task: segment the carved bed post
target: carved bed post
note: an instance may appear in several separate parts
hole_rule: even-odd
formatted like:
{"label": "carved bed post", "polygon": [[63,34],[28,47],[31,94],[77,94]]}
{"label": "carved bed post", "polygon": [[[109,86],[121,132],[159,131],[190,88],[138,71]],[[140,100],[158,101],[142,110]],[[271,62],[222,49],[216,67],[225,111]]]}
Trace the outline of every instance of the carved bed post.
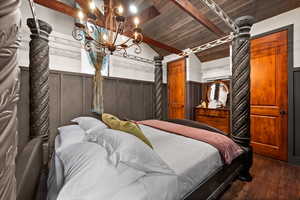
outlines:
{"label": "carved bed post", "polygon": [[19,99],[19,70],[17,60],[17,50],[20,44],[19,29],[21,25],[21,15],[19,9],[20,1],[16,0],[6,0],[4,1],[0,1],[0,200],[15,200],[16,198],[15,160],[17,152],[17,103]]}
{"label": "carved bed post", "polygon": [[245,164],[240,176],[240,179],[247,181],[251,181],[251,176],[249,172],[250,168],[252,164],[252,150],[250,146],[250,33],[251,27],[254,22],[254,18],[250,16],[244,16],[236,19],[236,23],[239,28],[239,31],[234,39],[232,43],[232,129],[231,136],[234,141],[244,147],[249,151],[245,159]]}
{"label": "carved bed post", "polygon": [[154,57],[155,65],[155,80],[154,84],[155,90],[155,118],[161,120],[162,120],[163,116],[162,115],[162,96],[163,82],[163,78],[162,63],[163,57],[161,56],[156,56]]}
{"label": "carved bed post", "polygon": [[29,56],[30,62],[29,66],[30,86],[30,133],[31,137],[43,137],[44,141],[48,139],[49,131],[49,87],[48,83],[49,73],[49,42],[48,38],[53,28],[47,23],[43,21],[39,20],[40,31],[40,35],[37,34],[36,25],[33,18],[27,19],[27,24],[31,31],[30,51]]}

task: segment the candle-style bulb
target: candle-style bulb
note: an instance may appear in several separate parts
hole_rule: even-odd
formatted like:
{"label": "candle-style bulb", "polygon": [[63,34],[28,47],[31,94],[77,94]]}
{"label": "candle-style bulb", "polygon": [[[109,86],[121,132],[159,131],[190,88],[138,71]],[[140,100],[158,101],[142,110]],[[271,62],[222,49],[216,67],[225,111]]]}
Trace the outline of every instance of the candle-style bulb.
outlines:
{"label": "candle-style bulb", "polygon": [[124,9],[121,4],[118,8],[118,14],[121,15],[123,14],[124,10]]}
{"label": "candle-style bulb", "polygon": [[96,6],[94,2],[95,1],[91,1],[89,4],[90,9],[93,11],[95,10]]}
{"label": "candle-style bulb", "polygon": [[105,33],[103,36],[103,40],[106,41],[107,41],[108,37]]}
{"label": "candle-style bulb", "polygon": [[81,20],[83,20],[84,16],[84,13],[80,10],[78,13],[78,18]]}
{"label": "candle-style bulb", "polygon": [[131,12],[133,14],[137,14],[138,10],[136,6],[132,4],[129,6],[130,13]]}
{"label": "candle-style bulb", "polygon": [[134,38],[136,41],[138,37],[138,33],[136,32],[134,32]]}
{"label": "candle-style bulb", "polygon": [[138,17],[135,17],[134,19],[134,23],[136,27],[138,26],[140,22]]}

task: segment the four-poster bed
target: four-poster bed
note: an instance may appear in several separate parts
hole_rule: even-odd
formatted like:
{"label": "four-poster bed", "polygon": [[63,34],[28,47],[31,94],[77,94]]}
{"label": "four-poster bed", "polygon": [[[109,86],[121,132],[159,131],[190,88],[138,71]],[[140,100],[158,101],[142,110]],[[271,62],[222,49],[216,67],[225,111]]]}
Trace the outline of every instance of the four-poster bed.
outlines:
{"label": "four-poster bed", "polygon": [[[249,86],[250,80],[249,76],[250,68],[250,56],[249,48],[250,30],[253,23],[253,18],[249,17],[240,17],[234,24],[231,20],[229,24],[233,25],[235,33],[229,37],[233,39],[232,46],[233,51],[232,56],[233,72],[232,89],[232,132],[229,136],[243,149],[243,153],[235,159],[228,165],[224,165],[212,174],[210,175],[196,187],[185,195],[184,199],[190,200],[197,199],[216,199],[237,176],[242,180],[247,181],[251,181],[251,176],[249,172],[252,162],[252,151],[249,145],[250,139],[250,115],[249,110],[250,102],[249,98],[250,90]],[[42,174],[41,143],[41,138],[47,141],[51,153],[53,150],[54,136],[50,136],[50,141],[48,138],[49,129],[48,102],[48,95],[49,91],[47,81],[49,74],[49,55],[48,36],[51,31],[51,26],[40,20],[35,24],[33,19],[29,19],[28,24],[32,33],[30,51],[30,65],[31,89],[32,95],[31,102],[31,137],[36,139],[29,144],[31,147],[25,149],[26,154],[20,154],[23,158],[19,166],[28,167],[36,166],[35,171],[31,170],[18,170],[18,181],[23,183],[27,181],[33,187],[29,190],[26,190],[27,184],[22,184],[18,190],[22,192],[18,194],[20,199],[29,199],[35,196],[37,186],[40,185],[38,177]],[[155,117],[162,120],[162,57],[155,57]],[[172,120],[171,122],[191,127],[199,128],[223,134],[223,133],[206,125],[186,120]],[[33,173],[35,178],[26,178]],[[183,52],[183,56],[189,54],[189,52]],[[198,48],[193,51],[203,50],[203,48]],[[42,55],[44,63],[40,63]],[[222,15],[227,21],[226,15]],[[32,155],[32,159],[24,159],[30,157]],[[211,43],[206,46],[212,46]],[[43,119],[40,123],[37,121]],[[41,189],[40,191],[45,192]]]}

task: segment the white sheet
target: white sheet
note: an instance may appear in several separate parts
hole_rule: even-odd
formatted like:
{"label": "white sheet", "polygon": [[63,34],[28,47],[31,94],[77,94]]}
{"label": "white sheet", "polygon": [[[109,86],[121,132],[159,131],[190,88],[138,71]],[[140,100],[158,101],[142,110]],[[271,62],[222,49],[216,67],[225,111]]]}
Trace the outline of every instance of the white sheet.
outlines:
{"label": "white sheet", "polygon": [[210,145],[206,143],[178,135],[173,134],[160,130],[147,126],[141,125],[140,126],[145,135],[149,140],[158,154],[175,172],[179,176],[181,180],[179,183],[180,189],[182,192],[181,198],[182,198],[196,187],[206,178],[211,174],[215,172],[223,165],[220,155],[217,149]]}
{"label": "white sheet", "polygon": [[[146,126],[140,125],[141,128],[154,147],[154,150],[162,159],[174,172],[174,174],[165,174],[165,166],[162,166],[162,173],[145,173],[141,178],[137,178],[136,181],[122,188],[113,188],[113,192],[109,191],[110,196],[103,199],[108,200],[154,200],[172,200],[181,199],[201,183],[206,178],[213,173],[223,165],[218,150],[213,147],[209,144],[166,132]],[[108,173],[101,174],[96,168],[94,172],[98,175],[93,177],[91,170],[81,171],[82,167],[78,167],[81,175],[68,183],[68,186],[65,185],[66,175],[65,168],[66,163],[62,162],[61,156],[56,156],[55,169],[50,169],[55,171],[57,180],[64,180],[64,185],[63,189],[58,188],[60,200],[76,200],[68,197],[70,191],[75,192],[79,182],[84,185],[84,182],[89,183],[89,177],[95,178],[93,185],[97,184],[100,189],[105,177],[105,181],[109,180]],[[97,189],[91,187],[90,189],[86,188],[79,193],[83,195],[82,199],[92,200],[96,196],[102,195],[92,191]],[[136,173],[137,169],[122,163],[121,167],[130,168],[132,173]],[[78,155],[84,148],[89,149],[87,144],[83,149],[75,148],[73,152],[78,150]],[[117,180],[125,177],[113,175],[111,172],[110,177],[115,177]],[[110,160],[106,155],[99,159],[106,160],[102,164]],[[151,149],[137,139],[139,144],[143,144],[146,148]],[[87,195],[91,198],[86,198],[85,192],[93,194]],[[78,165],[74,164],[69,166],[71,169]],[[116,185],[112,182],[109,182],[110,185]],[[109,172],[114,170],[110,169],[105,171]],[[98,134],[103,136],[103,132]],[[136,145],[126,145],[131,147]],[[71,153],[65,153],[66,156]],[[132,138],[135,136],[128,135]],[[97,158],[101,157],[100,153]],[[109,186],[105,189],[109,190]],[[54,200],[54,198],[48,200]]]}
{"label": "white sheet", "polygon": [[[56,166],[55,171],[59,174],[58,170],[63,170],[63,185],[57,194],[48,194],[48,199],[55,199],[56,195],[58,200],[94,200],[98,199],[113,200],[179,200],[178,177],[157,155],[154,151],[136,137],[126,133],[116,131],[112,133],[103,134],[99,134],[99,143],[82,142],[76,144],[72,144],[60,151],[56,152],[56,158],[61,162],[55,162]],[[118,159],[117,165],[110,160],[111,154],[115,154]],[[53,185],[50,176],[48,180],[49,186]],[[107,152],[107,145],[110,146]],[[49,191],[55,191],[50,188]],[[56,177],[51,172],[52,176]],[[114,136],[119,135],[119,137]]]}

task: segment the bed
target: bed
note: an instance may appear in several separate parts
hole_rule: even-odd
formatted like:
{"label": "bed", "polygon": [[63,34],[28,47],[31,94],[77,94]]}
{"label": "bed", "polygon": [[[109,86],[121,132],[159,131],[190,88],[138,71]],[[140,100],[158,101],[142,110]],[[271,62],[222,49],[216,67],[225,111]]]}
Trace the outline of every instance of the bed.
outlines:
{"label": "bed", "polygon": [[[219,151],[214,147],[207,143],[168,132],[144,125],[140,125],[140,127],[153,146],[153,150],[170,169],[174,174],[170,175],[166,175],[165,167],[157,169],[157,165],[150,170],[156,170],[153,177],[153,172],[147,174],[148,179],[152,179],[150,185],[154,183],[160,187],[148,187],[147,193],[141,192],[138,189],[141,185],[132,187],[129,183],[127,191],[123,193],[124,189],[120,189],[113,190],[105,194],[93,194],[97,188],[90,189],[94,185],[99,185],[106,183],[107,188],[111,184],[115,185],[115,183],[110,183],[100,171],[92,168],[86,169],[89,162],[85,160],[85,164],[72,163],[71,168],[66,160],[71,160],[67,155],[68,159],[58,156],[54,153],[51,161],[51,165],[48,180],[48,200],[53,200],[72,199],[71,193],[81,199],[92,199],[104,196],[110,194],[106,199],[140,199],[138,200],[148,199],[149,195],[152,199],[172,200],[181,199],[215,199],[226,189],[229,184],[241,174],[251,161],[251,151],[244,149],[243,153],[227,165],[222,160]],[[55,143],[55,148],[59,150],[63,140],[74,148],[72,152],[76,151],[80,148],[96,148],[90,141],[83,145],[81,139],[68,138],[67,141],[58,134]],[[186,120],[169,120],[169,122],[181,124],[216,132],[223,134],[221,131],[197,122]],[[87,185],[93,181],[85,176],[91,177],[91,170],[98,171],[99,178],[88,188],[78,191],[73,188],[77,188],[81,185]],[[107,155],[102,158],[101,152],[98,157],[93,154],[93,159],[104,159],[101,161],[106,163]],[[69,132],[62,133],[69,135],[76,134],[76,131],[72,132],[67,128],[75,125],[64,126]],[[73,181],[68,174],[81,174],[82,174]],[[135,182],[143,182],[143,186],[147,188],[148,182],[141,180],[140,176]],[[119,175],[118,179],[126,179],[129,177]],[[110,169],[106,169],[106,174],[110,174]],[[139,192],[144,195],[138,196],[134,195]],[[85,178],[89,181],[83,182],[79,182]],[[76,160],[81,160],[82,158],[76,156]],[[75,155],[82,154],[79,150]],[[66,154],[71,153],[68,149]],[[81,165],[85,166],[83,171]],[[79,195],[84,193],[84,197]],[[100,184],[97,180],[101,179]],[[57,154],[61,155],[61,151]],[[93,166],[97,165],[93,162]],[[135,174],[137,172],[129,172]],[[114,177],[112,172],[111,177]],[[89,132],[85,129],[84,131]]]}
{"label": "bed", "polygon": [[[159,167],[154,170],[156,173],[152,175],[142,182],[151,187],[156,188],[156,192],[150,195],[166,194],[164,200],[172,199],[173,195],[180,199],[192,200],[207,199],[215,199],[237,178],[246,181],[251,181],[251,176],[249,173],[252,163],[252,150],[249,144],[250,138],[249,97],[250,93],[249,88],[250,83],[249,78],[250,67],[249,52],[249,32],[254,19],[247,17],[242,17],[236,22],[239,29],[236,33],[233,42],[232,56],[233,60],[232,93],[232,132],[230,136],[244,151],[229,164],[224,165],[220,160],[220,154],[215,149],[204,143],[161,131],[155,130],[142,126],[146,136],[150,139],[154,146],[155,155],[150,153],[153,157],[157,158],[164,168]],[[49,127],[44,129],[46,134],[42,134],[38,131],[35,139],[31,140],[24,149],[17,157],[17,195],[19,200],[30,200],[34,199],[45,200],[47,195],[52,191],[52,187],[48,183],[48,192],[45,183],[45,176],[47,169],[43,164],[42,136],[46,140]],[[173,120],[172,123],[208,130],[222,135],[222,132],[206,125],[187,120]],[[47,38],[51,30],[45,23],[40,27],[43,34],[43,48],[48,49]],[[59,160],[54,157],[52,159],[48,180],[53,176],[57,178],[57,165]],[[175,183],[179,181],[178,177],[187,177],[190,181],[186,187],[179,184],[181,188],[177,190],[172,189]],[[80,145],[88,149],[93,146],[103,158],[107,157],[105,151],[94,144],[85,144],[79,143],[74,146]],[[42,42],[37,42],[40,38],[33,23],[31,29],[33,35],[32,40],[35,40],[36,45],[32,45],[31,48],[37,47]],[[133,200],[132,196],[124,196],[132,193],[123,190],[115,199],[121,198]],[[156,90],[155,99],[160,106],[161,104],[161,90]],[[98,181],[109,179],[105,174],[94,173],[98,176]],[[57,192],[58,195],[64,187],[65,177],[62,176],[63,183]],[[34,96],[40,96],[41,90],[35,90],[36,94],[31,91]],[[42,66],[36,62],[36,69],[43,67],[47,70],[48,66]],[[162,62],[156,60],[155,66],[162,67]],[[74,152],[80,153],[79,148],[73,147]],[[31,85],[39,85],[38,81],[32,81]],[[41,55],[31,55],[31,60],[40,60],[32,57]],[[143,197],[134,196],[136,200],[142,200]],[[160,174],[160,179],[154,179],[156,174]],[[144,189],[139,185],[135,185],[138,189]],[[94,192],[98,190],[90,188],[89,191]],[[156,113],[162,113],[156,107]],[[49,58],[49,55],[42,55],[42,57]],[[36,72],[30,75],[39,76]],[[46,51],[39,51],[48,54],[50,53]],[[97,162],[100,167],[102,162]],[[47,114],[42,116],[50,117]],[[129,189],[135,191],[133,187]],[[36,128],[42,128],[41,125]],[[155,81],[155,85],[159,81]],[[182,151],[178,149],[186,149]]]}

